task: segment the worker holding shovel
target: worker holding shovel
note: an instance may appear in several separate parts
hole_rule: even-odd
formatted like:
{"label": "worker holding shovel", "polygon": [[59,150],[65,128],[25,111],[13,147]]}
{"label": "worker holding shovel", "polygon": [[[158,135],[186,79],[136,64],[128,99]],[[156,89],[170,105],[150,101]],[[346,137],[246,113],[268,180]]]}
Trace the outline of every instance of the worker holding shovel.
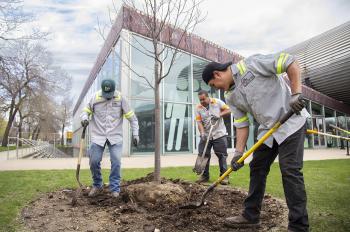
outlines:
{"label": "worker holding shovel", "polygon": [[[289,210],[289,231],[308,231],[309,227],[306,205],[306,195],[303,176],[301,171],[303,164],[303,158],[306,118],[310,116],[304,108],[301,93],[301,85],[300,68],[294,57],[286,53],[280,53],[272,55],[254,55],[235,64],[210,62],[205,68],[202,75],[203,80],[209,85],[217,89],[225,90],[226,102],[229,106],[233,115],[237,141],[234,156],[231,162],[232,169],[236,171],[243,166],[238,160],[242,157],[249,133],[249,119],[247,113],[251,114],[259,124],[258,139],[262,138],[267,131],[273,127],[291,108],[295,113],[254,151],[253,158],[250,164],[250,181],[249,192],[244,202],[244,210],[240,216],[226,218],[225,225],[231,227],[256,227],[260,225],[260,212],[266,184],[266,180],[271,164],[279,154],[279,162],[286,200]],[[290,83],[290,88],[285,80],[280,74],[287,72]]]}
{"label": "worker holding shovel", "polygon": [[[211,149],[212,147],[219,161],[220,177],[227,169],[227,136],[226,138],[227,133],[225,125],[222,117],[230,114],[230,109],[224,102],[219,99],[215,98],[210,98],[207,91],[203,90],[198,92],[198,96],[200,103],[196,107],[196,119],[198,127],[200,134],[200,142],[198,147],[199,155],[196,162],[195,171],[202,176],[197,180],[197,183],[209,182],[209,169],[211,153]],[[226,185],[230,182],[227,176],[220,184]]]}
{"label": "worker holding shovel", "polygon": [[111,170],[109,178],[109,187],[113,197],[118,197],[120,192],[120,181],[121,177],[120,172],[121,166],[122,144],[122,134],[123,118],[128,119],[131,125],[133,136],[133,142],[136,147],[139,142],[139,130],[138,121],[135,114],[129,107],[125,98],[121,96],[121,93],[115,90],[115,82],[111,79],[106,79],[102,81],[101,88],[91,99],[81,114],[81,123],[84,128],[89,124],[89,117],[92,119],[89,127],[91,135],[91,145],[89,150],[90,164],[90,168],[93,180],[93,187],[89,193],[89,197],[93,197],[102,191],[103,184],[100,164],[105,146],[107,145],[110,153],[111,165]]}

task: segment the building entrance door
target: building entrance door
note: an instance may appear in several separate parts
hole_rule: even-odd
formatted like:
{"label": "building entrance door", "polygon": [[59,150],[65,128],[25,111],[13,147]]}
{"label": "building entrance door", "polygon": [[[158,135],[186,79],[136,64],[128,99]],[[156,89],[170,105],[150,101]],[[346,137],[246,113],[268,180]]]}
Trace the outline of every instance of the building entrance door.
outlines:
{"label": "building entrance door", "polygon": [[[312,120],[313,124],[313,130],[321,132],[325,132],[325,120],[324,116],[313,116]],[[313,147],[316,148],[325,148],[326,146],[325,138],[323,135],[319,135],[315,134],[313,136]]]}

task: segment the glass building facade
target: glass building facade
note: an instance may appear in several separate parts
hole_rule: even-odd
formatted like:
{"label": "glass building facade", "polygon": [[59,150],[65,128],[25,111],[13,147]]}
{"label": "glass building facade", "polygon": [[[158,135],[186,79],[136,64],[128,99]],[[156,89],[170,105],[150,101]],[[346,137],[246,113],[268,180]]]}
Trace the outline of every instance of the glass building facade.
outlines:
{"label": "glass building facade", "polygon": [[[82,109],[100,88],[102,80],[108,78],[115,79],[116,87],[128,101],[137,116],[139,123],[140,143],[138,147],[131,146],[131,135],[129,123],[125,121],[123,128],[124,135],[123,148],[123,155],[152,154],[154,150],[155,133],[154,98],[154,93],[149,83],[154,84],[154,62],[150,55],[153,50],[153,44],[146,38],[123,28],[120,38],[113,46],[100,69],[93,80],[74,114],[74,131],[73,144],[78,148],[80,139],[81,130],[79,117]],[[190,154],[197,153],[199,139],[199,135],[194,116],[196,105],[199,104],[198,95],[199,90],[208,90],[210,96],[224,100],[224,93],[211,88],[203,82],[201,76],[203,68],[209,61],[198,56],[179,50],[176,61],[169,72],[167,72],[170,62],[170,55],[174,52],[172,48],[162,44],[165,50],[164,54],[170,54],[168,58],[165,57],[163,75],[168,74],[161,83],[160,89],[161,99],[161,139],[162,154],[186,153]],[[307,101],[307,109],[312,117],[308,123],[311,128],[320,131],[338,135],[344,135],[334,130],[330,125],[335,125],[348,130],[350,129],[350,117],[345,114],[312,101]],[[321,148],[342,146],[342,142],[337,139],[314,135],[308,135],[305,140],[305,148]],[[228,149],[234,148],[235,140],[235,130],[232,115],[224,119],[228,134]],[[251,147],[256,140],[258,125],[250,115],[250,134],[247,147]],[[87,146],[90,146],[90,132],[87,131]]]}

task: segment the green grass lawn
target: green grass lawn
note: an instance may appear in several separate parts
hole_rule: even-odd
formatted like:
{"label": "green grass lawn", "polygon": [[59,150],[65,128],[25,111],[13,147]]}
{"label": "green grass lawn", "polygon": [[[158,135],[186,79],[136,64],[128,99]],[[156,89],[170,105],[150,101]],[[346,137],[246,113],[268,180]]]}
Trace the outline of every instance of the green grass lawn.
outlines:
{"label": "green grass lawn", "polygon": [[[10,150],[16,150],[16,146],[15,145],[13,146],[8,146],[10,147],[5,146],[7,147],[0,146],[0,152],[2,152]],[[22,145],[24,146],[20,146],[19,149],[21,149],[29,147],[29,145]]]}
{"label": "green grass lawn", "polygon": [[[350,159],[345,160],[311,161],[304,162],[304,173],[308,198],[308,207],[311,227],[311,231],[349,231],[350,225],[349,215],[350,211]],[[53,191],[62,188],[76,187],[75,174],[75,170],[64,170],[60,171],[6,171],[0,172],[0,231],[14,231],[20,228],[16,223],[16,219],[21,209],[29,202],[37,197],[40,193],[44,192]],[[283,192],[278,164],[273,164],[268,180],[266,192],[283,199]],[[170,178],[180,178],[193,181],[198,177],[192,172],[191,167],[183,167],[181,168],[166,168],[162,169],[162,176]],[[247,189],[249,181],[249,170],[246,166],[238,172],[231,176],[231,185],[237,187]],[[152,169],[123,169],[122,174],[123,178],[127,180],[138,178],[152,171]],[[81,178],[84,184],[90,184],[90,174],[88,170],[81,171]],[[216,166],[211,169],[212,181],[216,178],[218,171]],[[106,183],[108,179],[108,169],[103,173]]]}
{"label": "green grass lawn", "polygon": [[9,150],[15,150],[16,148],[16,146],[11,146],[7,147],[6,145],[6,147],[0,146],[0,152],[1,152]]}

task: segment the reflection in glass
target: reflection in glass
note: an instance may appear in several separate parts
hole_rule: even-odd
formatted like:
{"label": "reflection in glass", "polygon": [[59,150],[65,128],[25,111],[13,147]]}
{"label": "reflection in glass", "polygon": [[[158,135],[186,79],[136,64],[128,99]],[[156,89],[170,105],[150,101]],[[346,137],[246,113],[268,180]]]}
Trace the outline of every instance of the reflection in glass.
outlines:
{"label": "reflection in glass", "polygon": [[[322,113],[322,106],[313,102],[311,104],[312,110],[311,108],[313,117],[312,119],[313,121],[313,130],[317,131],[324,132],[323,126],[324,124],[324,117]],[[314,134],[313,136],[314,138],[314,146],[325,146],[325,138],[322,134],[321,136],[319,135]]]}
{"label": "reflection in glass", "polygon": [[[324,119],[320,117],[314,117],[313,120],[313,130],[317,131],[324,132],[323,129]],[[314,146],[325,146],[325,138],[322,134],[321,136],[316,134],[314,134]]]}
{"label": "reflection in glass", "polygon": [[[145,99],[145,98],[149,99],[153,99],[154,93],[152,89],[144,78],[148,80],[153,87],[154,83],[154,61],[152,57],[146,55],[150,55],[153,50],[153,46],[150,41],[135,35],[133,35],[131,41],[131,67],[136,72],[131,72],[131,95],[134,97],[139,97]],[[143,76],[143,78],[137,75]]]}
{"label": "reflection in glass", "polygon": [[131,106],[135,113],[137,117],[139,124],[139,134],[140,140],[139,145],[135,148],[132,144],[131,146],[131,153],[142,152],[154,152],[155,130],[154,103],[150,101],[146,101],[132,100],[131,102]]}
{"label": "reflection in glass", "polygon": [[118,90],[120,91],[120,71],[121,66],[120,59],[120,42],[119,40],[113,50],[114,54],[113,55],[113,77],[114,75],[113,79],[115,80],[116,86],[116,90]]}
{"label": "reflection in glass", "polygon": [[191,114],[190,116],[191,109],[190,105],[184,104],[165,103],[164,122],[164,136],[165,134],[164,143],[164,148],[165,152],[174,152],[181,151],[192,152],[192,135],[191,131],[192,119]]}
{"label": "reflection in glass", "polygon": [[[191,100],[190,76],[191,72],[190,61],[190,56],[184,53],[178,52],[176,59],[171,68],[169,74],[165,77],[164,82],[165,80],[165,86],[166,94],[164,94],[164,98],[166,101],[179,102],[190,102]],[[164,72],[166,73],[168,71],[170,62],[171,62],[171,57],[173,56],[172,51],[166,51],[170,54],[165,61],[165,68]]]}
{"label": "reflection in glass", "polygon": [[[325,119],[326,133],[336,135],[336,130],[329,125],[336,125],[336,119],[334,113],[335,113],[334,110],[330,109],[325,107]],[[326,138],[327,142],[327,147],[336,147],[337,145],[337,140],[336,138],[328,137]]]}
{"label": "reflection in glass", "polygon": [[204,90],[208,91],[211,97],[219,98],[218,97],[218,91],[214,91],[216,90],[207,85],[202,79],[202,74],[204,67],[210,62],[194,57],[193,58],[193,91],[194,96],[193,96],[195,105],[196,104],[199,104],[198,93],[200,90]]}
{"label": "reflection in glass", "polygon": [[[341,129],[345,129],[346,131],[346,118],[344,114],[345,113],[337,112],[336,111],[337,121],[337,126],[341,128]],[[338,130],[337,133],[337,134],[341,136],[345,137],[349,136],[344,132],[342,132]],[[344,140],[340,139],[339,140],[339,141],[341,149],[344,149]]]}
{"label": "reflection in glass", "polygon": [[322,116],[322,106],[313,102],[311,103],[312,109],[312,115],[314,116],[318,115],[316,116]]}

